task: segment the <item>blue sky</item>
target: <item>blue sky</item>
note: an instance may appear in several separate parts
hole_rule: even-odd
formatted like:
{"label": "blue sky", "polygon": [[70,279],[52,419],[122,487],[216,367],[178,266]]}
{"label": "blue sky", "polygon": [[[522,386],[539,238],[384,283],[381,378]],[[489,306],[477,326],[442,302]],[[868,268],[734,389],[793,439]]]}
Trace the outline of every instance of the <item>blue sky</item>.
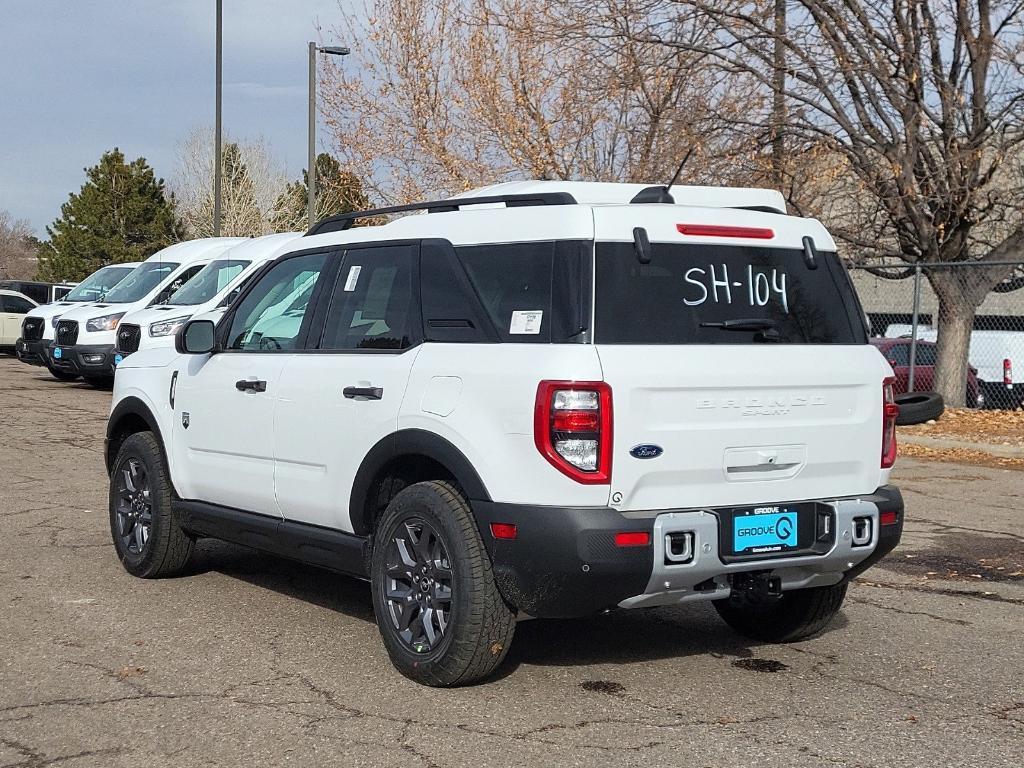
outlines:
{"label": "blue sky", "polygon": [[[84,182],[83,168],[94,165],[103,151],[117,145],[130,158],[144,156],[165,180],[173,176],[176,145],[195,127],[214,123],[215,0],[0,0],[0,208],[29,221],[39,237],[59,214],[60,205]],[[319,39],[318,26],[324,30],[324,44],[345,44],[330,38],[330,30],[339,21],[338,0],[224,0],[224,130],[239,139],[262,136],[293,177],[306,165],[307,41]]]}

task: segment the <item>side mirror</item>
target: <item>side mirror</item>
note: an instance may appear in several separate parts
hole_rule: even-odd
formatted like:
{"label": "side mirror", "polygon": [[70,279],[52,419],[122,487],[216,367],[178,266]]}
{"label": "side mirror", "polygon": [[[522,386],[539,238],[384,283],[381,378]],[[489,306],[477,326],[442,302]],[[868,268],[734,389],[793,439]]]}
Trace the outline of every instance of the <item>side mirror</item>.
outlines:
{"label": "side mirror", "polygon": [[177,334],[175,340],[175,346],[177,351],[182,354],[206,354],[215,350],[215,324],[210,320],[201,319],[189,321]]}

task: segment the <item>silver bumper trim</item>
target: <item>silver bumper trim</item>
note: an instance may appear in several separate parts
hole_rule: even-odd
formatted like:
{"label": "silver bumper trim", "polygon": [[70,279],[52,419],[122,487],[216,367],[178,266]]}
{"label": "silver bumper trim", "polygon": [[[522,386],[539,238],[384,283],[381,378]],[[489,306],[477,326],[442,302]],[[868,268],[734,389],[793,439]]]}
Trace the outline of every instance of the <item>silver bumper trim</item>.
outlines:
{"label": "silver bumper trim", "polygon": [[[770,570],[782,580],[782,591],[835,584],[841,580],[844,573],[872,554],[878,544],[879,526],[879,511],[874,503],[859,499],[844,499],[826,502],[835,512],[836,534],[835,543],[827,553],[724,564],[719,555],[718,517],[708,511],[666,512],[656,516],[653,531],[653,565],[651,578],[644,593],[626,599],[618,604],[622,609],[671,605],[685,602],[715,600],[728,597],[731,591],[727,576],[733,573]],[[671,533],[693,532],[693,558],[687,563],[666,562],[666,537]],[[854,546],[855,529],[854,518],[869,517],[871,521],[870,541],[862,546]],[[697,585],[705,585],[713,579],[713,587],[694,590]]]}

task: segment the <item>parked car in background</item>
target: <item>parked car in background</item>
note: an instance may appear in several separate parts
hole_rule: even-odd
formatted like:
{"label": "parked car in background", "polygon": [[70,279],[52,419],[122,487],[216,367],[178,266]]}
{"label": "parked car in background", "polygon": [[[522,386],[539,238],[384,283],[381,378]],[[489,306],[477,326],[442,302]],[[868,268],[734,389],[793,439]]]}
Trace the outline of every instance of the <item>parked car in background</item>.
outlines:
{"label": "parked car in background", "polygon": [[280,233],[244,241],[225,251],[217,258],[210,262],[162,305],[143,308],[126,314],[118,325],[115,344],[114,365],[119,364],[126,357],[138,351],[158,347],[173,347],[175,332],[193,316],[201,314],[216,322],[244,284],[281,250],[286,244],[299,237],[302,233]]}
{"label": "parked car in background", "polygon": [[47,350],[54,338],[54,330],[60,316],[71,308],[79,307],[102,300],[107,293],[139,266],[141,262],[130,262],[109,265],[101,268],[73,287],[61,300],[38,306],[25,315],[21,325],[20,337],[16,343],[16,352],[19,360],[27,364],[47,367],[51,374],[59,380],[73,380],[79,377],[76,373],[64,372],[51,366]]}
{"label": "parked car in background", "polygon": [[0,289],[11,290],[21,293],[33,300],[37,304],[45,304],[59,300],[65,296],[75,287],[76,283],[63,283],[53,284],[39,281],[5,280],[0,282]]}
{"label": "parked car in background", "polygon": [[54,341],[47,350],[50,365],[63,373],[79,375],[92,384],[112,378],[115,336],[119,322],[128,312],[164,303],[207,264],[233,245],[244,242],[244,238],[207,238],[174,244],[154,254],[106,294],[102,302],[71,309],[60,317],[56,324]]}
{"label": "parked car in background", "polygon": [[[909,378],[911,354],[911,339],[874,338],[870,341],[882,354],[893,368],[895,376],[894,389],[896,396],[909,392]],[[937,357],[936,345],[931,342],[920,340],[916,343],[914,374],[914,391],[919,392],[932,391],[934,387],[934,374]],[[980,391],[980,386],[976,368],[969,366],[965,382],[966,387],[965,400],[967,407],[976,408],[984,407],[984,396]]]}
{"label": "parked car in background", "polygon": [[13,352],[17,339],[19,338],[22,320],[27,313],[36,307],[37,303],[27,296],[16,291],[5,289],[0,289],[0,351],[7,352]]}
{"label": "parked car in background", "polygon": [[[983,399],[985,408],[1006,409],[1017,409],[1024,406],[1024,379],[1016,382],[1014,372],[1014,361],[1018,366],[1018,370],[1024,369],[1024,331],[974,330],[971,334],[969,353],[969,363],[976,369],[980,394]],[[905,324],[891,324],[886,328],[885,337],[909,340],[912,335],[912,326]],[[919,326],[918,338],[934,343],[937,338],[937,330],[931,326]]]}

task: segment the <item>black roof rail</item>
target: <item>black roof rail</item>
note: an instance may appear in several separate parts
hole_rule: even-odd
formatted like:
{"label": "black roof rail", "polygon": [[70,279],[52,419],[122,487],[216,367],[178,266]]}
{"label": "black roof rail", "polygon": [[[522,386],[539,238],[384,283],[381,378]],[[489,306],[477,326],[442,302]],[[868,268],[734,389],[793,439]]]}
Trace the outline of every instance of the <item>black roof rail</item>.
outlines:
{"label": "black roof rail", "polygon": [[557,205],[573,205],[578,202],[569,192],[548,192],[544,193],[520,194],[459,198],[416,203],[341,214],[320,220],[306,232],[306,236],[346,230],[352,227],[356,220],[391,214],[424,210],[428,212],[450,212],[459,210],[462,206],[503,203],[508,207],[519,207]]}

